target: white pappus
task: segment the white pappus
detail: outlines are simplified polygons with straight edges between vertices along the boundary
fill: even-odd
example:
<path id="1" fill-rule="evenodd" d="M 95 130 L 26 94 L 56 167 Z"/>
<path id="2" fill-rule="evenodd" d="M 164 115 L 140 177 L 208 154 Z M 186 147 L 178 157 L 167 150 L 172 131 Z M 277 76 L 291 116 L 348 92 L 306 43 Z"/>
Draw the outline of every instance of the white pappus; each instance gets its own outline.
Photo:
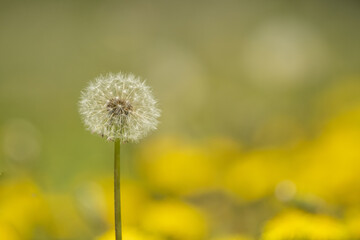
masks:
<path id="1" fill-rule="evenodd" d="M 92 82 L 82 91 L 79 103 L 79 111 L 82 117 L 84 123 L 88 130 L 101 136 L 106 138 L 111 141 L 118 139 L 122 142 L 136 142 L 148 134 L 149 131 L 156 129 L 160 112 L 157 106 L 157 102 L 153 96 L 150 87 L 146 86 L 144 81 L 132 74 L 119 73 L 115 74 L 109 73 L 110 74 L 100 76 Z"/>

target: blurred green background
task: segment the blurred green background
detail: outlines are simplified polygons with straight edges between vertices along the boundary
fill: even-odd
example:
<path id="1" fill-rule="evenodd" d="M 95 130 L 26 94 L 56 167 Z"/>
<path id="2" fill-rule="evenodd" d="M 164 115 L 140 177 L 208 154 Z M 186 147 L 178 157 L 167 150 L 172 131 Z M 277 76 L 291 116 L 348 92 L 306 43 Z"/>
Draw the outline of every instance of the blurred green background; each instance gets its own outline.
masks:
<path id="1" fill-rule="evenodd" d="M 1 0 L 0 14 L 0 240 L 41 240 L 45 239 L 70 240 L 113 240 L 113 214 L 112 197 L 113 145 L 84 130 L 78 111 L 79 92 L 99 74 L 122 71 L 131 72 L 144 78 L 152 88 L 162 110 L 159 129 L 138 144 L 127 144 L 122 147 L 122 183 L 124 239 L 183 240 L 320 239 L 360 239 L 360 56 L 360 3 L 355 1 L 119 1 L 11 1 Z"/>

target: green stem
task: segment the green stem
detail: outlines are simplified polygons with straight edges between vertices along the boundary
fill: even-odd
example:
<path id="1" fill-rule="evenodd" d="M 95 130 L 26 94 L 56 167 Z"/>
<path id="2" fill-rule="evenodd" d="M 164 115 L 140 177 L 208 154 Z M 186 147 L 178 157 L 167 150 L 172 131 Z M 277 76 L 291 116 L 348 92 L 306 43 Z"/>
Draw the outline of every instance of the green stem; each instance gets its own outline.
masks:
<path id="1" fill-rule="evenodd" d="M 121 240 L 122 238 L 121 217 L 121 209 L 120 188 L 120 140 L 116 138 L 115 143 L 114 166 L 114 199 L 115 219 L 115 232 L 116 240 Z"/>

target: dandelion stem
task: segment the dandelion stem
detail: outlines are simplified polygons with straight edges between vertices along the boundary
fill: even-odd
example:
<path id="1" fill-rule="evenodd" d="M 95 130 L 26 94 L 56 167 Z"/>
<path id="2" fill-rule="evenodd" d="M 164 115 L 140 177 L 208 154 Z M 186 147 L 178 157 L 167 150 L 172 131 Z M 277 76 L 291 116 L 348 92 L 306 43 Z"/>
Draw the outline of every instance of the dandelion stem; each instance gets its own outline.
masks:
<path id="1" fill-rule="evenodd" d="M 114 154 L 114 199 L 115 219 L 115 232 L 116 240 L 122 240 L 121 216 L 121 208 L 120 187 L 120 140 L 116 138 L 114 148 L 115 149 Z"/>

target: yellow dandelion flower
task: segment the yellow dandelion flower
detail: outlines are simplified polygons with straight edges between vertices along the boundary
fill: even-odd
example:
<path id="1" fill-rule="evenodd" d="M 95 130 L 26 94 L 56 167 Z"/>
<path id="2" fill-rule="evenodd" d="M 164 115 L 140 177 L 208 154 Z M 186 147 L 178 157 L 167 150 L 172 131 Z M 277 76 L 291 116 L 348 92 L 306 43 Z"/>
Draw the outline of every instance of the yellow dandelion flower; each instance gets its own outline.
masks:
<path id="1" fill-rule="evenodd" d="M 232 235 L 219 237 L 212 239 L 215 240 L 254 240 L 254 239 L 248 236 L 242 235 L 236 234 L 238 235 Z"/>
<path id="2" fill-rule="evenodd" d="M 207 225 L 204 217 L 201 212 L 186 203 L 174 200 L 165 200 L 167 201 L 155 202 L 148 207 L 143 216 L 142 226 L 146 230 L 154 233 L 159 234 L 167 238 L 175 239 L 190 240 L 194 240 L 203 239 L 207 234 Z"/>
<path id="3" fill-rule="evenodd" d="M 157 236 L 149 234 L 147 234 L 139 230 L 134 228 L 130 228 L 126 227 L 123 232 L 123 239 L 128 240 L 163 240 L 163 239 Z M 110 230 L 101 236 L 95 239 L 96 240 L 115 240 L 115 235 L 114 230 Z"/>
<path id="4" fill-rule="evenodd" d="M 227 173 L 224 177 L 225 187 L 232 192 L 247 200 L 255 200 L 273 194 L 278 184 L 290 178 L 290 174 L 286 161 L 286 155 L 279 150 L 264 150 L 262 151 L 255 151 L 242 156 L 229 167 Z"/>
<path id="5" fill-rule="evenodd" d="M 329 216 L 317 214 L 312 214 L 308 213 L 298 210 L 288 210 L 268 222 L 265 227 L 262 236 L 261 240 L 289 240 L 306 239 L 310 240 L 329 239 L 348 239 L 348 233 L 344 225 L 337 220 Z"/>
<path id="6" fill-rule="evenodd" d="M 7 223 L 3 222 L 0 222 L 0 239 L 13 240 L 21 240 L 21 239 L 16 230 L 17 229 L 15 229 Z"/>
<path id="7" fill-rule="evenodd" d="M 138 225 L 142 215 L 143 210 L 149 200 L 148 194 L 143 187 L 136 182 L 128 180 L 123 180 L 121 187 L 122 187 L 121 192 L 122 201 L 121 205 L 122 209 L 123 224 L 126 225 L 133 226 Z M 88 195 L 84 196 L 84 200 L 88 200 L 100 198 L 104 201 L 96 206 L 93 206 L 93 208 L 98 208 L 102 213 L 105 217 L 107 223 L 114 224 L 114 219 L 113 198 L 114 190 L 112 185 L 114 181 L 110 178 L 103 178 L 94 181 L 100 189 L 96 192 L 90 192 Z"/>
<path id="8" fill-rule="evenodd" d="M 44 199 L 44 196 L 34 182 L 26 178 L 18 178 L 20 179 L 13 180 L 1 181 L 0 186 L 0 191 L 2 195 L 7 197 L 0 198 L 0 221 L 5 222 L 13 227 L 13 229 L 23 237 L 27 237 L 31 236 L 35 227 L 40 226 L 47 226 L 48 222 L 50 218 L 48 205 Z"/>
<path id="9" fill-rule="evenodd" d="M 140 157 L 141 161 L 139 167 L 147 182 L 154 190 L 174 194 L 190 194 L 199 191 L 208 189 L 214 186 L 216 182 L 216 177 L 219 172 L 217 163 L 212 159 L 207 150 L 200 147 L 195 147 L 180 140 L 169 138 L 164 138 L 150 143 L 144 148 Z"/>

